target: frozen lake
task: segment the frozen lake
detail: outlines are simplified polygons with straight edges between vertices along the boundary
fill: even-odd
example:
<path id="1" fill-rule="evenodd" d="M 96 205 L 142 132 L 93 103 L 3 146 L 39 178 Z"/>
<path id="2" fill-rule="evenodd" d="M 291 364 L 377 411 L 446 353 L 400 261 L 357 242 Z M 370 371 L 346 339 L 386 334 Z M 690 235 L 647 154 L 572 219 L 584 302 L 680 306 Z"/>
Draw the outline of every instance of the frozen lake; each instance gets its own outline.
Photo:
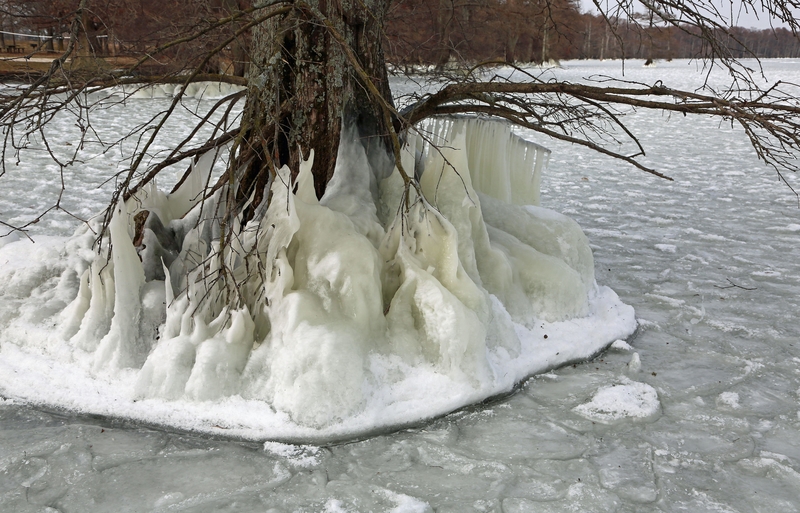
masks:
<path id="1" fill-rule="evenodd" d="M 651 164 L 677 181 L 666 182 L 581 148 L 539 139 L 554 152 L 543 179 L 542 204 L 578 220 L 592 243 L 598 283 L 612 287 L 637 313 L 641 329 L 628 342 L 633 347 L 612 349 L 592 361 L 560 369 L 527 381 L 515 395 L 493 404 L 467 409 L 419 428 L 328 447 L 250 444 L 155 430 L 102 419 L 66 417 L 0 401 L 0 511 L 260 511 L 537 512 L 590 511 L 791 512 L 800 510 L 800 328 L 797 318 L 800 287 L 800 209 L 796 196 L 756 159 L 743 134 L 717 121 L 640 112 L 629 116 L 630 126 L 641 136 Z M 57 168 L 40 165 L 13 169 L 0 181 L 0 216 L 17 222 L 42 209 L 57 190 Z M 583 405 L 600 403 L 605 394 L 626 393 L 638 382 L 652 386 L 658 394 L 660 412 L 640 420 L 611 420 Z M 627 63 L 624 78 L 688 88 L 702 79 L 695 65 L 681 60 L 646 68 L 636 61 Z M 68 171 L 77 183 L 98 184 L 120 156 L 96 153 Z M 87 217 L 103 206 L 107 191 L 74 188 L 64 201 L 74 214 Z M 593 74 L 620 75 L 619 62 L 569 62 L 554 74 L 576 81 Z M 139 102 L 123 120 L 110 111 L 96 113 L 94 121 L 111 135 L 148 114 Z M 767 78 L 800 83 L 800 60 L 765 61 Z M 58 215 L 36 224 L 36 233 L 67 235 L 74 227 L 68 216 Z M 61 141 L 65 146 L 75 134 L 63 133 Z M 800 180 L 793 174 L 787 178 L 800 190 Z M 140 100 L 159 108 L 163 101 Z M 186 124 L 195 114 L 184 110 Z"/>

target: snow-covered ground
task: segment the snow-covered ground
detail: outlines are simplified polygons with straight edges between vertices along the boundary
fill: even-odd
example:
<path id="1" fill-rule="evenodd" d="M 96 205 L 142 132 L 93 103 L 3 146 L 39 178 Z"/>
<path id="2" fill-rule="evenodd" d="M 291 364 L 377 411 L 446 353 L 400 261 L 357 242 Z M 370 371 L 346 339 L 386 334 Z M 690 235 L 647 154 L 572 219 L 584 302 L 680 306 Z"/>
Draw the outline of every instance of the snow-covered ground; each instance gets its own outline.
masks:
<path id="1" fill-rule="evenodd" d="M 796 197 L 756 160 L 743 135 L 715 121 L 637 113 L 629 118 L 634 129 L 642 135 L 651 163 L 677 180 L 670 184 L 581 149 L 546 141 L 554 153 L 542 184 L 542 205 L 576 218 L 589 237 L 595 255 L 597 282 L 611 286 L 637 313 L 641 327 L 636 337 L 613 347 L 593 361 L 559 369 L 529 380 L 515 395 L 494 403 L 464 410 L 419 428 L 329 447 L 239 443 L 85 417 L 66 417 L 7 402 L 0 405 L 0 510 L 7 511 L 226 511 L 799 511 L 800 487 L 800 324 L 797 319 L 800 284 L 800 211 Z M 16 186 L 2 185 L 0 213 L 21 204 L 31 213 L 41 209 L 40 197 L 57 186 L 49 180 L 14 172 Z M 698 81 L 693 64 L 677 61 L 649 68 L 628 62 L 625 78 L 681 86 Z M 575 81 L 590 74 L 618 74 L 619 63 L 575 62 L 555 72 Z M 115 156 L 97 156 L 70 171 L 89 183 L 100 181 Z M 800 82 L 800 62 L 772 61 L 766 63 L 769 78 Z M 79 215 L 90 215 L 103 203 L 103 191 L 95 199 L 79 194 L 68 199 Z M 38 223 L 39 233 L 67 234 L 71 230 L 64 216 Z M 40 177 L 58 170 L 39 169 Z"/>

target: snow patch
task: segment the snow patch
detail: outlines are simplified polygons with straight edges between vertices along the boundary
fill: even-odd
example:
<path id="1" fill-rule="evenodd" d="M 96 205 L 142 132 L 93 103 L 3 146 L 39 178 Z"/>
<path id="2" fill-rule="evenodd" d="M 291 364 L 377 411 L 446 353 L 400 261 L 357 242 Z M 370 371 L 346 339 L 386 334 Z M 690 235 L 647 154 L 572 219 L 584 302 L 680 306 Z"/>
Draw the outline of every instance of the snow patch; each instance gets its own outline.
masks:
<path id="1" fill-rule="evenodd" d="M 726 408 L 735 409 L 741 408 L 739 402 L 740 398 L 738 393 L 729 391 L 721 393 L 717 398 L 716 401 L 717 406 Z"/>
<path id="2" fill-rule="evenodd" d="M 615 341 L 610 345 L 611 349 L 624 352 L 628 352 L 633 350 L 633 347 L 624 340 L 619 339 Z"/>
<path id="3" fill-rule="evenodd" d="M 660 410 L 660 404 L 657 393 L 653 387 L 647 384 L 630 380 L 622 377 L 620 384 L 602 387 L 596 391 L 590 401 L 573 408 L 573 411 L 586 418 L 604 423 L 611 423 L 625 418 L 642 419 L 650 418 L 658 414 Z"/>

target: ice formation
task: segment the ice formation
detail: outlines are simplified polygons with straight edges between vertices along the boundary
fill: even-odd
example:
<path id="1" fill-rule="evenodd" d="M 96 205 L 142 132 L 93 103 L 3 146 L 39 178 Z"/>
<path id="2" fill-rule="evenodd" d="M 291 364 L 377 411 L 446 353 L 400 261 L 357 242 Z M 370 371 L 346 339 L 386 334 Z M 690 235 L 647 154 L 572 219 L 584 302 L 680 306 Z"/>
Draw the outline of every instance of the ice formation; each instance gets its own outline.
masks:
<path id="1" fill-rule="evenodd" d="M 624 418 L 651 419 L 660 413 L 661 407 L 656 390 L 648 384 L 621 377 L 619 384 L 601 387 L 589 401 L 574 408 L 573 411 L 589 419 L 604 423 L 612 423 Z"/>
<path id="2" fill-rule="evenodd" d="M 251 438 L 312 439 L 351 436 L 389 427 L 412 424 L 509 390 L 528 375 L 591 355 L 635 330 L 634 312 L 609 289 L 595 285 L 592 254 L 582 230 L 571 219 L 538 206 L 540 174 L 549 152 L 512 134 L 507 124 L 473 119 L 436 119 L 407 137 L 402 165 L 419 176 L 419 188 L 405 189 L 397 168 L 387 177 L 377 176 L 353 131 L 345 130 L 333 180 L 321 201 L 316 199 L 310 174 L 313 152 L 293 183 L 285 166 L 268 185 L 272 200 L 247 223 L 228 218 L 239 238 L 220 245 L 224 192 L 202 199 L 216 155 L 204 155 L 180 190 L 168 196 L 151 185 L 116 210 L 109 228 L 112 253 L 92 251 L 93 233 L 85 226 L 64 247 L 48 246 L 45 265 L 19 261 L 4 267 L 2 279 L 20 286 L 18 295 L 6 293 L 2 322 L 0 389 L 7 396 L 75 409 Z M 0 248 L 0 261 L 15 259 L 29 244 L 21 241 Z M 134 216 L 148 211 L 141 246 L 134 247 Z"/>
<path id="3" fill-rule="evenodd" d="M 134 85 L 121 85 L 107 90 L 109 94 L 125 98 L 147 99 L 172 97 L 179 93 L 184 84 L 158 84 L 146 85 L 136 84 Z M 186 84 L 182 96 L 199 99 L 216 99 L 223 98 L 231 94 L 244 89 L 245 87 L 224 82 L 200 81 Z"/>

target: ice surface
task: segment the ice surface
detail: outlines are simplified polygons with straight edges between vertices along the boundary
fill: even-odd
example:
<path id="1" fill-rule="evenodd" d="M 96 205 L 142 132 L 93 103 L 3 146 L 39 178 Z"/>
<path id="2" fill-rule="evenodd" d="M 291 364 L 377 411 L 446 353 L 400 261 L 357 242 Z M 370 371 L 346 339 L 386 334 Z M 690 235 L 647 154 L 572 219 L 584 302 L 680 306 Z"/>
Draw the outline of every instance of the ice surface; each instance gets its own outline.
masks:
<path id="1" fill-rule="evenodd" d="M 86 416 L 69 417 L 0 398 L 0 510 L 18 512 L 153 511 L 157 502 L 164 511 L 319 512 L 330 503 L 348 511 L 388 511 L 400 505 L 387 492 L 412 498 L 438 512 L 567 511 L 668 512 L 798 512 L 800 491 L 800 325 L 797 321 L 800 273 L 797 199 L 754 156 L 744 135 L 712 120 L 660 116 L 639 111 L 624 116 L 646 144 L 649 162 L 677 179 L 669 184 L 569 144 L 547 142 L 554 152 L 542 182 L 542 204 L 576 219 L 590 239 L 598 281 L 609 285 L 637 310 L 639 330 L 629 343 L 640 357 L 640 372 L 628 374 L 632 352 L 611 350 L 584 364 L 557 368 L 530 380 L 509 398 L 454 413 L 420 427 L 327 447 L 250 444 L 161 430 Z M 51 287 L 60 278 L 61 243 L 38 235 L 70 235 L 75 225 L 56 214 L 33 227 L 37 242 L 10 264 L 37 266 L 36 277 L 50 276 L 45 287 L 31 275 L 17 275 L 0 288 L 0 323 L 18 315 L 18 305 L 39 297 L 42 309 L 28 311 L 29 329 L 61 309 L 71 297 L 58 300 Z M 620 384 L 620 375 L 653 386 L 663 409 L 658 417 L 641 420 L 626 417 L 608 425 L 582 417 L 572 409 L 588 402 L 600 388 Z M 9 173 L 0 180 L 0 213 L 21 219 L 38 208 L 54 177 L 42 155 L 33 168 L 9 165 Z M 694 62 L 675 60 L 651 69 L 627 62 L 623 79 L 694 89 L 706 78 Z M 70 200 L 88 215 L 102 208 L 109 192 L 92 181 L 110 164 L 95 159 L 69 176 L 82 186 L 80 201 Z M 552 72 L 575 83 L 589 76 L 620 76 L 620 62 L 566 62 Z M 123 115 L 113 110 L 96 112 L 96 127 L 120 131 L 118 117 L 142 121 L 151 115 L 143 107 L 164 108 L 162 99 L 130 102 Z M 800 60 L 762 60 L 768 77 L 800 84 Z M 738 409 L 717 400 L 728 392 L 738 395 Z M 767 269 L 782 273 L 777 279 L 750 275 Z M 659 252 L 655 244 L 675 244 L 677 253 Z M 157 143 L 168 150 L 176 141 L 164 139 Z M 797 175 L 786 174 L 797 190 Z M 14 376 L 24 381 L 27 369 Z"/>
<path id="2" fill-rule="evenodd" d="M 636 329 L 633 313 L 610 289 L 596 286 L 589 242 L 573 220 L 541 207 L 509 204 L 538 201 L 539 180 L 547 151 L 512 134 L 506 124 L 464 118 L 435 121 L 408 137 L 404 159 L 409 169 L 421 158 L 419 190 L 405 192 L 399 171 L 384 179 L 374 176 L 355 132 L 345 129 L 334 181 L 321 201 L 316 199 L 310 173 L 314 153 L 301 165 L 295 185 L 290 183 L 290 170 L 284 167 L 270 185 L 272 203 L 243 228 L 235 243 L 220 250 L 218 211 L 224 208 L 224 191 L 201 204 L 197 201 L 214 168 L 215 152 L 202 157 L 178 190 L 168 196 L 151 184 L 116 208 L 109 227 L 110 239 L 99 254 L 93 254 L 91 230 L 84 226 L 61 248 L 50 272 L 59 276 L 52 318 L 28 319 L 28 313 L 41 310 L 41 297 L 29 302 L 16 294 L 17 314 L 10 313 L 2 335 L 3 375 L 25 372 L 25 380 L 0 378 L 0 386 L 7 396 L 74 410 L 123 417 L 183 428 L 253 438 L 325 440 L 415 423 L 504 392 L 529 375 L 590 356 Z M 4 278 L 36 281 L 43 297 L 51 298 L 40 266 L 22 262 L 3 267 Z M 133 246 L 133 217 L 148 211 L 141 252 Z M 30 243 L 17 241 L 1 248 L 0 258 L 15 259 Z M 223 264 L 235 288 L 215 278 Z M 502 192 L 496 184 L 509 181 L 515 186 Z M 423 134 L 434 133 L 435 144 Z"/>

